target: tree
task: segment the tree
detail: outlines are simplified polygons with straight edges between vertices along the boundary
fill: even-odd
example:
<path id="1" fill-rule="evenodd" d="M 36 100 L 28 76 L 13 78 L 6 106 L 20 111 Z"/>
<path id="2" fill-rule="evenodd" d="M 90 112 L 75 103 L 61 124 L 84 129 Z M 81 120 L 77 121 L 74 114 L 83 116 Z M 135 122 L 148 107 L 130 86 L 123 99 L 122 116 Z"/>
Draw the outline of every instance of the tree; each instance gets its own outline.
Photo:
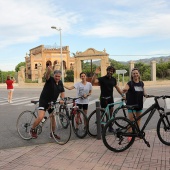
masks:
<path id="1" fill-rule="evenodd" d="M 26 63 L 25 62 L 21 62 L 15 67 L 15 71 L 18 72 L 20 67 L 22 66 L 26 66 Z"/>
<path id="2" fill-rule="evenodd" d="M 72 70 L 67 70 L 66 73 L 67 76 L 66 76 L 64 80 L 66 81 L 64 82 L 74 82 L 74 71 Z"/>

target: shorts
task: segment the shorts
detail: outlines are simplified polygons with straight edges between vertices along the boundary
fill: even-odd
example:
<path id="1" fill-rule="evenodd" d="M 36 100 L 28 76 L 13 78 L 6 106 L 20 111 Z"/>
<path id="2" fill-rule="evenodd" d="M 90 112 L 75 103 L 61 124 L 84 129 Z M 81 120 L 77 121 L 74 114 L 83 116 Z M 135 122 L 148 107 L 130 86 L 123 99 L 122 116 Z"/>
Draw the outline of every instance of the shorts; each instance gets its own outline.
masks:
<path id="1" fill-rule="evenodd" d="M 138 113 L 140 112 L 141 114 L 143 110 L 144 109 L 134 109 L 133 112 Z M 128 109 L 128 113 L 132 113 L 132 110 Z"/>
<path id="2" fill-rule="evenodd" d="M 100 102 L 101 108 L 106 108 L 107 107 L 107 103 L 108 104 L 114 103 L 114 100 L 112 96 L 110 99 L 106 100 L 102 98 L 100 98 Z M 114 106 L 109 106 L 109 108 L 112 108 Z"/>
<path id="3" fill-rule="evenodd" d="M 49 105 L 47 101 L 41 101 L 40 99 L 39 104 L 38 110 L 44 110 L 44 111 L 48 110 L 48 113 L 51 114 L 54 110 L 54 109 L 49 107 Z"/>
<path id="4" fill-rule="evenodd" d="M 82 109 L 83 107 L 83 110 L 88 110 L 88 104 L 78 104 L 76 105 L 80 108 L 78 109 Z"/>
<path id="5" fill-rule="evenodd" d="M 8 92 L 13 92 L 15 90 L 13 89 L 8 89 L 7 88 Z"/>

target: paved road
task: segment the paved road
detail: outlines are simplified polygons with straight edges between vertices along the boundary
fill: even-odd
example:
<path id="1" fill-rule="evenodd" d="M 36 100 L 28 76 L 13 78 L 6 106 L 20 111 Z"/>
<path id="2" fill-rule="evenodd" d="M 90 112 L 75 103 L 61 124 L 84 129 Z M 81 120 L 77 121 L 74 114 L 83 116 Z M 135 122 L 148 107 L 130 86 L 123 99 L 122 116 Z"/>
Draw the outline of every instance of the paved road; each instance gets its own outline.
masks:
<path id="1" fill-rule="evenodd" d="M 38 99 L 41 92 L 42 88 L 15 88 L 13 99 L 13 103 L 10 103 L 12 104 L 7 103 L 7 92 L 5 87 L 1 87 L 0 94 L 0 132 L 1 136 L 0 141 L 0 149 L 10 148 L 22 146 L 26 146 L 45 143 L 52 142 L 54 141 L 50 139 L 47 132 L 49 128 L 49 127 L 43 129 L 43 133 L 40 135 L 38 139 L 34 140 L 26 141 L 21 139 L 18 135 L 16 129 L 16 122 L 19 115 L 22 111 L 27 110 L 33 110 L 34 106 L 30 103 L 30 100 L 33 100 Z M 170 94 L 170 90 L 169 87 L 156 87 L 154 88 L 150 87 L 146 87 L 148 94 L 160 95 L 163 94 Z M 93 94 L 90 98 L 89 114 L 95 107 L 95 101 L 99 99 L 98 98 L 100 91 L 97 87 L 93 89 Z M 156 113 L 146 129 L 155 129 L 156 127 L 156 123 L 158 119 L 158 113 L 157 115 Z M 153 103 L 152 99 L 146 99 L 145 103 L 144 104 L 144 110 L 150 105 Z M 66 96 L 75 96 L 75 90 L 71 90 L 73 91 L 66 91 Z M 115 90 L 115 100 L 119 100 L 120 96 Z M 170 103 L 168 99 L 167 102 L 167 109 L 170 109 Z M 77 138 L 72 132 L 72 136 L 71 139 L 77 139 Z M 163 104 L 162 102 L 161 100 L 161 104 Z"/>

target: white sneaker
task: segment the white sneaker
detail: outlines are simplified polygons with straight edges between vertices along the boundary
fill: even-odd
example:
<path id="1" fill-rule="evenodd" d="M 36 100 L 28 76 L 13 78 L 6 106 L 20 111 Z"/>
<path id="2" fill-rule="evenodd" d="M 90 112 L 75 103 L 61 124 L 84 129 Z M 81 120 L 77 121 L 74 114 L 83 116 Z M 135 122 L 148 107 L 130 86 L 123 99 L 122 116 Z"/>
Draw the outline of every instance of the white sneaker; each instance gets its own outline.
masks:
<path id="1" fill-rule="evenodd" d="M 12 100 L 8 103 L 13 103 Z"/>

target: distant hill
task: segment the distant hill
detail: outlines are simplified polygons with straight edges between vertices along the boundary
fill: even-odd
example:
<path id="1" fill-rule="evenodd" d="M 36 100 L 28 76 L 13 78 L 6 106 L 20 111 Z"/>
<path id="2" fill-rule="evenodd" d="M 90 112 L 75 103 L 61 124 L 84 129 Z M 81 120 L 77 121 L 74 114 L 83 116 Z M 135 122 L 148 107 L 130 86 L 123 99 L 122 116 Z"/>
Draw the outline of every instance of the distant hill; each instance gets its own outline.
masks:
<path id="1" fill-rule="evenodd" d="M 170 62 L 170 56 L 163 56 L 159 57 L 155 57 L 142 59 L 136 60 L 132 60 L 135 62 L 141 62 L 146 64 L 150 64 L 152 60 L 153 61 L 156 61 L 157 63 L 161 61 L 162 60 L 164 62 Z M 97 61 L 93 61 L 93 65 L 94 64 L 98 66 L 100 66 L 100 60 L 95 60 Z M 130 60 L 126 62 L 124 61 L 117 61 L 116 59 L 116 61 L 121 63 L 123 64 L 127 64 L 131 61 Z M 89 63 L 88 61 L 87 63 Z"/>
<path id="2" fill-rule="evenodd" d="M 170 56 L 162 56 L 160 57 L 155 57 L 142 59 L 136 60 L 132 60 L 135 62 L 140 62 L 148 64 L 150 64 L 151 61 L 156 61 L 157 63 L 161 61 L 162 60 L 164 62 L 170 62 Z M 123 61 L 118 61 L 122 63 L 122 64 L 126 64 L 130 62 L 130 61 L 125 62 Z"/>

